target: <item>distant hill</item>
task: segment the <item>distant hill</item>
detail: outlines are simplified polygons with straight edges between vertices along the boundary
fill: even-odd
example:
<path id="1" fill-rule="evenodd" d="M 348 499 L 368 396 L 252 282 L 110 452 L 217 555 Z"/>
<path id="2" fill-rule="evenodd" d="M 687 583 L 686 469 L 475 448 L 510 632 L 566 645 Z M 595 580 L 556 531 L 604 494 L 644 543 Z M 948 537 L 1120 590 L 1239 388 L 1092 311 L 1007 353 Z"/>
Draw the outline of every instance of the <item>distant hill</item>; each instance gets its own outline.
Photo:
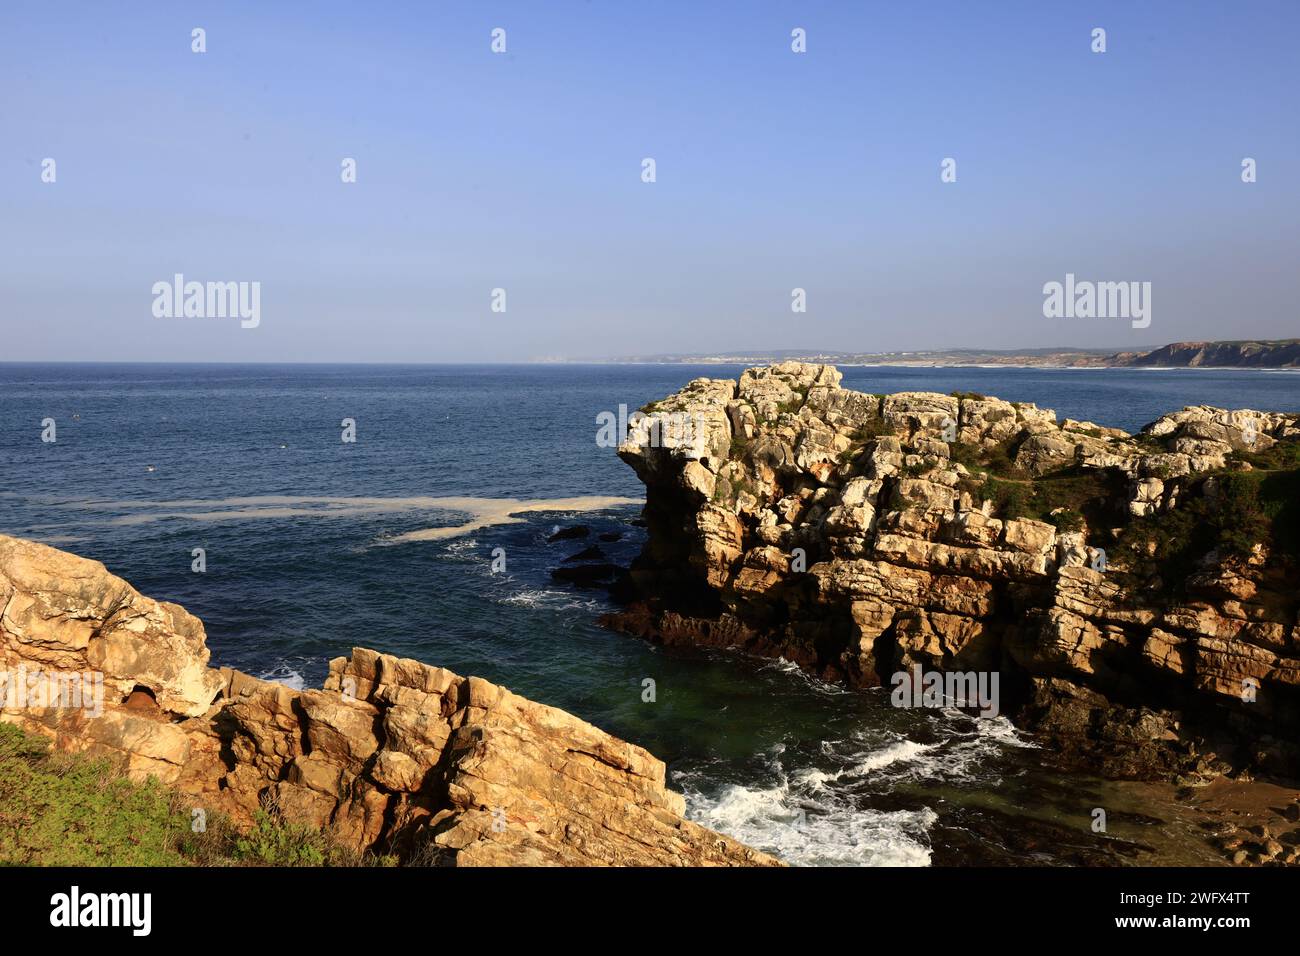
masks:
<path id="1" fill-rule="evenodd" d="M 1209 342 L 1177 342 L 1146 352 L 1120 351 L 1063 347 L 1014 350 L 955 349 L 866 353 L 838 351 L 785 350 L 735 350 L 722 353 L 668 354 L 617 357 L 608 360 L 617 363 L 726 364 L 752 365 L 792 360 L 845 365 L 942 366 L 969 366 L 992 365 L 1053 367 L 1214 367 L 1239 368 L 1300 368 L 1300 339 Z"/>
<path id="2" fill-rule="evenodd" d="M 1118 353 L 1110 357 L 1106 364 L 1124 367 L 1230 367 L 1253 368 L 1287 368 L 1300 367 L 1300 338 L 1287 340 L 1247 341 L 1177 342 L 1146 353 Z"/>

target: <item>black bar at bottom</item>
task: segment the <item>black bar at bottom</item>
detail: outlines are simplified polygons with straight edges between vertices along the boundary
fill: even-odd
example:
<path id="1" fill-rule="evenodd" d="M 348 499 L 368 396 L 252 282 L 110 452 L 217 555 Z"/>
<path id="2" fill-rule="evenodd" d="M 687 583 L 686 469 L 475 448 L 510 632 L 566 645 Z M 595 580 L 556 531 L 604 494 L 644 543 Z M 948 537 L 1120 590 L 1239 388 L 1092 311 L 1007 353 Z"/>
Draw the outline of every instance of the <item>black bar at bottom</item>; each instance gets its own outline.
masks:
<path id="1" fill-rule="evenodd" d="M 578 940 L 634 945 L 704 933 L 735 943 L 749 937 L 771 949 L 774 927 L 797 932 L 809 945 L 840 937 L 868 945 L 881 931 L 943 943 L 991 941 L 1009 934 L 1051 932 L 1056 939 L 1107 937 L 1184 938 L 1193 934 L 1227 944 L 1247 933 L 1289 931 L 1300 890 L 1300 870 L 1288 868 L 1124 869 L 793 869 L 777 870 L 557 869 L 276 869 L 266 868 L 118 869 L 0 868 L 0 910 L 13 937 L 114 937 L 127 945 L 225 940 L 225 946 L 260 941 L 322 942 L 335 947 L 404 948 L 425 937 L 433 948 L 516 936 L 530 946 Z M 70 925 L 116 921 L 116 926 Z"/>

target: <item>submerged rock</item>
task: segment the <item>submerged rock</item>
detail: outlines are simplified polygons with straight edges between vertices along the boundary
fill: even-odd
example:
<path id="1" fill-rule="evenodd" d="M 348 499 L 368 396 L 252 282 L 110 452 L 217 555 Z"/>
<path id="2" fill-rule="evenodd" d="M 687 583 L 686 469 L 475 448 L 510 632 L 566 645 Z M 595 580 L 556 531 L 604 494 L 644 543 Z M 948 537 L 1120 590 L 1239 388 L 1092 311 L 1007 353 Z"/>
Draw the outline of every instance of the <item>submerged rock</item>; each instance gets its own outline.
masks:
<path id="1" fill-rule="evenodd" d="M 665 765 L 652 754 L 555 708 L 527 700 L 482 679 L 360 648 L 332 661 L 323 689 L 301 691 L 231 670 L 210 668 L 202 623 L 180 607 L 146 598 L 96 562 L 28 541 L 0 535 L 0 704 L 0 719 L 46 737 L 61 751 L 120 756 L 132 777 L 154 776 L 193 800 L 193 808 L 225 813 L 238 824 L 250 824 L 258 808 L 275 807 L 289 820 L 329 829 L 343 844 L 442 865 L 776 865 L 772 858 L 684 819 L 683 797 L 665 787 Z M 25 691 L 39 685 L 28 677 L 52 671 L 86 698 L 34 697 L 17 693 L 15 675 L 23 674 Z"/>
<path id="2" fill-rule="evenodd" d="M 602 549 L 593 545 L 564 559 L 562 563 L 591 562 L 603 562 L 607 561 L 607 556 Z"/>
<path id="3" fill-rule="evenodd" d="M 622 569 L 610 563 L 592 563 L 561 566 L 552 570 L 551 575 L 554 580 L 580 585 L 597 586 L 612 582 L 622 573 Z"/>

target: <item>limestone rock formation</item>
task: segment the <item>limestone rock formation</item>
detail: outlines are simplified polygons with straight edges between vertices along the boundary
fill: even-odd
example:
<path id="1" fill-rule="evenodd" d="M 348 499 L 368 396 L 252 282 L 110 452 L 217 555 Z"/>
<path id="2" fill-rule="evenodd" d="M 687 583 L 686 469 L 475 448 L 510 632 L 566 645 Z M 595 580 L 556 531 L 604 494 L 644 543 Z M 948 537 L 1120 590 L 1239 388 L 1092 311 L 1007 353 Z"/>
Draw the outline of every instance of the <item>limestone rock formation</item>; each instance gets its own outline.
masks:
<path id="1" fill-rule="evenodd" d="M 531 701 L 487 681 L 364 649 L 333 661 L 323 689 L 298 691 L 232 670 L 210 668 L 202 623 L 182 608 L 142 596 L 99 564 L 29 541 L 0 537 L 0 719 L 49 737 L 61 751 L 121 755 L 133 777 L 155 776 L 194 800 L 194 805 L 248 824 L 260 807 L 274 806 L 290 820 L 328 828 L 345 844 L 444 865 L 774 865 L 776 860 L 684 819 L 683 798 L 665 787 L 665 765 L 652 755 L 563 711 Z M 86 694 L 75 700 L 58 689 L 75 687 Z M 63 682 L 57 686 L 34 678 L 52 674 Z M 27 691 L 39 687 L 56 688 L 41 697 Z"/>
<path id="2" fill-rule="evenodd" d="M 786 362 L 746 371 L 737 382 L 701 378 L 654 405 L 618 451 L 646 485 L 648 542 L 631 571 L 641 599 L 606 623 L 660 641 L 708 644 L 786 658 L 826 678 L 870 687 L 907 668 L 1001 671 L 1005 712 L 1073 747 L 1100 757 L 1110 772 L 1133 776 L 1221 770 L 1230 765 L 1300 769 L 1300 657 L 1296 555 L 1300 541 L 1300 426 L 1295 415 L 1195 406 L 1163 416 L 1138 434 L 1058 417 L 1049 409 L 982 396 L 910 392 L 879 396 L 843 389 L 833 366 Z M 704 424 L 693 442 L 655 443 L 654 417 L 669 412 Z"/>

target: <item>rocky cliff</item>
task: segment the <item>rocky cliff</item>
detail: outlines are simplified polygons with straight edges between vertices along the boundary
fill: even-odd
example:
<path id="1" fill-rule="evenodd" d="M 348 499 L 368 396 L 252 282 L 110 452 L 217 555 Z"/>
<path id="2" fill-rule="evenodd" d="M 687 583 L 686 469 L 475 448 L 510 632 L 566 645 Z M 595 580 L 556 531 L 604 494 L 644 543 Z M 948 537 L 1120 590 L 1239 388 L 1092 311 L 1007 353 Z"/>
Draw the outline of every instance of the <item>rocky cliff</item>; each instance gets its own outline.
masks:
<path id="1" fill-rule="evenodd" d="M 1148 352 L 1134 353 L 1120 353 L 1105 360 L 1108 365 L 1139 367 L 1219 367 L 1242 368 L 1294 368 L 1300 365 L 1300 340 L 1176 342 Z"/>
<path id="2" fill-rule="evenodd" d="M 1300 428 L 1294 415 L 1195 406 L 1161 417 L 1136 435 L 1088 422 L 1058 419 L 1052 410 L 976 395 L 921 393 L 874 395 L 843 389 L 835 367 L 790 362 L 747 370 L 739 380 L 698 379 L 647 409 L 618 451 L 646 485 L 649 541 L 631 571 L 640 599 L 606 623 L 656 640 L 722 646 L 788 659 L 826 679 L 873 687 L 910 668 L 1001 674 L 1002 711 L 1051 739 L 1056 748 L 1100 761 L 1105 772 L 1125 776 L 1211 775 L 1248 766 L 1284 773 L 1300 770 L 1300 648 L 1297 644 Z"/>
<path id="3" fill-rule="evenodd" d="M 132 777 L 154 776 L 192 799 L 193 806 L 247 825 L 259 808 L 275 807 L 288 820 L 329 828 L 344 845 L 445 865 L 771 865 L 773 859 L 683 819 L 683 799 L 665 786 L 665 765 L 653 755 L 557 709 L 535 703 L 481 679 L 363 649 L 331 662 L 324 689 L 298 691 L 230 670 L 210 668 L 202 623 L 182 608 L 143 596 L 100 564 L 28 541 L 0 535 L 0 719 L 50 738 L 61 751 L 120 756 Z"/>

